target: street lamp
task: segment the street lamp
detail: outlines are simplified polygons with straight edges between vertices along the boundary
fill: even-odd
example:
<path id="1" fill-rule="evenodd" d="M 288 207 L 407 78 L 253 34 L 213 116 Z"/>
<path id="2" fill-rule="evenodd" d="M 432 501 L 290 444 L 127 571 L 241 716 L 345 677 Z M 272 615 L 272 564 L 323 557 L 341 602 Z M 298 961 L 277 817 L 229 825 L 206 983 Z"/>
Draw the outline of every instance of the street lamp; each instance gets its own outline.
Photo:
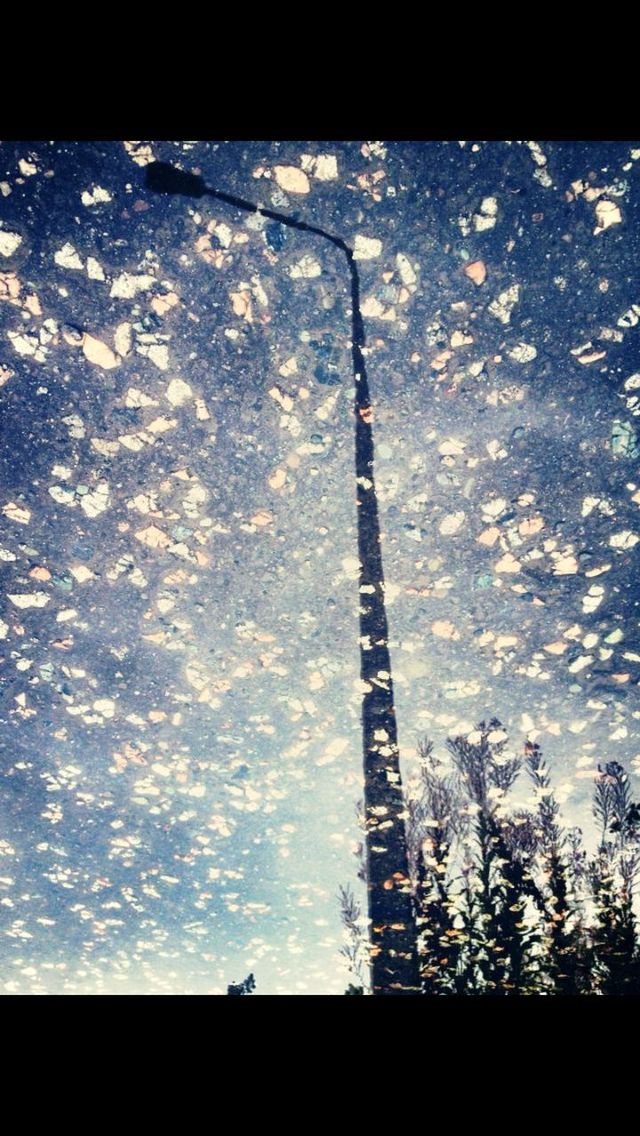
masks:
<path id="1" fill-rule="evenodd" d="M 155 192 L 200 198 L 207 196 L 241 210 L 260 215 L 288 227 L 320 237 L 341 250 L 346 257 L 350 275 L 352 306 L 352 358 L 355 387 L 355 451 L 359 569 L 360 655 L 361 659 L 365 829 L 366 833 L 368 905 L 370 922 L 371 986 L 373 995 L 420 993 L 414 905 L 410 885 L 405 822 L 405 805 L 402 789 L 386 613 L 378 509 L 374 478 L 373 417 L 364 355 L 365 335 L 360 303 L 360 280 L 354 253 L 346 242 L 322 229 L 207 186 L 203 178 L 156 161 L 146 167 L 146 187 Z"/>

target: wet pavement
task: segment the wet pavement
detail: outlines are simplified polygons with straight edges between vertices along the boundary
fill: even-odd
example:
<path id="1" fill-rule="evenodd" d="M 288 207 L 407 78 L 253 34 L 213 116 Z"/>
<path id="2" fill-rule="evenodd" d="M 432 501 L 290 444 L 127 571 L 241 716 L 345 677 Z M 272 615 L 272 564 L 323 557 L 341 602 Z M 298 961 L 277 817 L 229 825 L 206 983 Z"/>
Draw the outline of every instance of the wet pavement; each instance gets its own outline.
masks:
<path id="1" fill-rule="evenodd" d="M 589 829 L 589 802 L 596 763 L 613 759 L 640 773 L 638 586 L 640 414 L 639 143 L 446 143 L 3 143 L 0 147 L 0 295 L 2 647 L 4 757 L 0 792 L 1 988 L 7 993 L 220 993 L 253 970 L 259 993 L 342 993 L 338 885 L 356 880 L 359 833 L 354 806 L 362 794 L 350 282 L 343 255 L 326 241 L 207 198 L 160 197 L 145 185 L 145 167 L 157 159 L 202 175 L 208 185 L 333 233 L 356 251 L 365 326 L 392 663 L 403 774 L 410 774 L 419 737 L 469 733 L 480 718 L 500 717 L 517 752 L 527 738 L 541 744 L 568 821 Z"/>

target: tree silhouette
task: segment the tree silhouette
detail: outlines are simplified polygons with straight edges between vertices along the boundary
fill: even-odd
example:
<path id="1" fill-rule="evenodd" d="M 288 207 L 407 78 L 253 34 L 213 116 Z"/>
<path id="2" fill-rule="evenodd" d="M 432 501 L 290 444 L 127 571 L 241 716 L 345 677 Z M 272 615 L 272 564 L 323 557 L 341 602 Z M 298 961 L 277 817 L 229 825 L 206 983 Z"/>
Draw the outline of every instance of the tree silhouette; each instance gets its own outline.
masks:
<path id="1" fill-rule="evenodd" d="M 428 738 L 419 743 L 420 777 L 418 792 L 408 798 L 410 861 L 415 890 L 422 993 L 432 994 L 461 992 L 466 984 L 460 970 L 466 936 L 456 917 L 456 911 L 451 892 L 451 878 L 452 854 L 457 836 L 464 827 L 459 788 L 454 777 L 447 775 Z"/>
<path id="2" fill-rule="evenodd" d="M 634 882 L 640 863 L 639 837 L 640 809 L 631 799 L 628 777 L 622 766 L 616 762 L 608 762 L 603 769 L 599 765 L 594 797 L 594 815 L 601 824 L 601 836 L 599 848 L 591 864 L 590 872 L 597 915 L 594 939 L 595 969 L 601 991 L 608 995 L 640 994 L 640 954 L 633 905 Z"/>
<path id="3" fill-rule="evenodd" d="M 525 760 L 537 799 L 537 823 L 538 853 L 541 872 L 541 883 L 534 895 L 542 921 L 542 937 L 547 975 L 551 992 L 564 995 L 574 995 L 588 992 L 593 959 L 586 935 L 579 897 L 580 881 L 583 876 L 584 853 L 580 846 L 581 833 L 577 830 L 567 834 L 559 820 L 559 807 L 551 789 L 550 775 L 538 744 L 527 742 L 525 746 Z"/>
<path id="4" fill-rule="evenodd" d="M 449 739 L 448 747 L 475 815 L 471 826 L 475 837 L 473 860 L 475 868 L 475 888 L 473 916 L 471 920 L 471 964 L 478 972 L 480 986 L 485 992 L 503 995 L 522 990 L 529 972 L 530 956 L 535 936 L 532 927 L 524 918 L 527 899 L 531 891 L 528 861 L 530 850 L 523 838 L 523 818 L 509 818 L 503 815 L 503 801 L 518 775 L 521 761 L 505 757 L 506 734 L 497 718 L 488 723 L 482 722 L 476 727 L 477 742 L 461 736 Z M 473 872 L 468 881 L 474 886 Z"/>
<path id="5" fill-rule="evenodd" d="M 616 761 L 599 767 L 594 786 L 594 812 L 601 825 L 600 843 L 594 857 L 585 850 L 580 829 L 565 829 L 539 745 L 527 741 L 522 762 L 508 754 L 506 731 L 497 719 L 480 723 L 470 735 L 447 740 L 452 769 L 437 757 L 428 738 L 419 744 L 420 772 L 418 783 L 408 782 L 409 860 L 417 913 L 417 946 L 424 995 L 640 994 L 640 949 L 633 907 L 634 885 L 640 862 L 640 805 L 632 801 L 627 773 Z M 533 807 L 511 808 L 508 796 L 524 764 L 534 790 Z"/>
<path id="6" fill-rule="evenodd" d="M 254 976 L 251 972 L 241 983 L 235 984 L 230 984 L 227 989 L 227 995 L 235 995 L 239 996 L 251 994 L 255 989 L 256 985 Z"/>

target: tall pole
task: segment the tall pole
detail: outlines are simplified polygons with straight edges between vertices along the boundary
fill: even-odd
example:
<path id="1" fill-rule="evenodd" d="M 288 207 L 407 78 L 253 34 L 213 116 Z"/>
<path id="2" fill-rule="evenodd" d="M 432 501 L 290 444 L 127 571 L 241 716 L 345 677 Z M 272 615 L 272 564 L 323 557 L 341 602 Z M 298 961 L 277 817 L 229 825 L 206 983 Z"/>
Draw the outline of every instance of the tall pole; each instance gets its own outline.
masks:
<path id="1" fill-rule="evenodd" d="M 365 817 L 367 864 L 368 911 L 370 920 L 371 988 L 374 995 L 419 993 L 420 986 L 416 944 L 417 929 L 409 875 L 404 803 L 399 765 L 399 754 L 386 613 L 379 518 L 374 473 L 373 416 L 364 356 L 365 336 L 360 303 L 359 273 L 353 251 L 343 240 L 319 228 L 229 194 L 208 188 L 201 178 L 160 162 L 147 166 L 147 186 L 154 191 L 198 197 L 208 196 L 242 210 L 256 213 L 290 228 L 320 236 L 345 254 L 350 274 L 352 305 L 352 357 L 354 382 L 355 446 L 357 521 L 359 560 L 359 614 L 361 675 L 363 691 L 362 714 Z"/>
<path id="2" fill-rule="evenodd" d="M 355 449 L 359 567 L 360 656 L 363 691 L 362 709 L 365 819 L 371 954 L 371 985 L 373 994 L 418 994 L 420 988 L 416 945 L 417 929 L 410 883 L 405 820 L 406 812 L 399 765 L 399 752 L 388 634 L 380 528 L 374 474 L 373 416 L 364 356 L 365 334 L 360 305 L 359 276 L 352 250 L 348 252 L 352 291 L 352 355 L 355 386 Z"/>

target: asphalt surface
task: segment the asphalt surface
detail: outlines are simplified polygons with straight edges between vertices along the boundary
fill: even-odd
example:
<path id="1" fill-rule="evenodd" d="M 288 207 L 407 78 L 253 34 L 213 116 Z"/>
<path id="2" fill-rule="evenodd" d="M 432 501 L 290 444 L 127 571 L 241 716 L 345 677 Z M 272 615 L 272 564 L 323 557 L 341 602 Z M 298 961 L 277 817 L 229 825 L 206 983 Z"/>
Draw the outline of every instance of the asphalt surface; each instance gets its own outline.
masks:
<path id="1" fill-rule="evenodd" d="M 637 581 L 640 432 L 638 143 L 345 143 L 317 142 L 3 143 L 0 147 L 0 501 L 2 576 L 3 775 L 0 787 L 0 988 L 7 993 L 220 993 L 253 970 L 258 993 L 340 994 L 348 980 L 340 962 L 339 883 L 357 882 L 355 801 L 362 795 L 350 281 L 342 252 L 313 233 L 288 229 L 219 200 L 159 196 L 145 186 L 145 166 L 156 159 L 201 175 L 209 186 L 333 234 L 356 251 L 366 338 L 392 663 L 403 774 L 410 779 L 418 737 L 470 732 L 481 718 L 500 717 L 517 752 L 527 737 L 541 744 L 568 821 L 590 831 L 589 798 L 598 761 L 619 760 L 637 779 L 640 658 Z"/>

